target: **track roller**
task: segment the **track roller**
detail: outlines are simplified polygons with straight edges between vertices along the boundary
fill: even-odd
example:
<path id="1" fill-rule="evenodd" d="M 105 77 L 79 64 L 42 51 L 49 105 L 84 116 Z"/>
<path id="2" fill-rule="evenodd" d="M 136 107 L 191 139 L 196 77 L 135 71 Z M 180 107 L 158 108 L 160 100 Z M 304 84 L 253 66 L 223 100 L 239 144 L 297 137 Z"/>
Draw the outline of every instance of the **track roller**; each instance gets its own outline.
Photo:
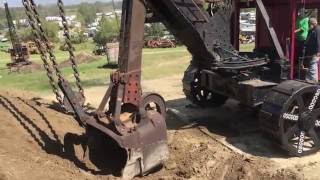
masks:
<path id="1" fill-rule="evenodd" d="M 320 91 L 320 86 L 309 83 L 297 81 L 286 81 L 272 89 L 270 93 L 266 97 L 260 113 L 260 120 L 262 129 L 275 137 L 280 141 L 281 147 L 294 156 L 305 156 L 317 152 L 320 148 L 320 105 L 319 101 Z"/>
<path id="2" fill-rule="evenodd" d="M 191 65 L 187 70 L 184 77 L 183 81 L 184 85 L 184 92 L 187 98 L 188 99 L 193 103 L 201 107 L 208 107 L 213 106 L 217 107 L 223 105 L 228 99 L 228 97 L 219 94 L 208 90 L 205 87 L 201 86 L 201 81 L 200 74 L 199 70 Z"/>

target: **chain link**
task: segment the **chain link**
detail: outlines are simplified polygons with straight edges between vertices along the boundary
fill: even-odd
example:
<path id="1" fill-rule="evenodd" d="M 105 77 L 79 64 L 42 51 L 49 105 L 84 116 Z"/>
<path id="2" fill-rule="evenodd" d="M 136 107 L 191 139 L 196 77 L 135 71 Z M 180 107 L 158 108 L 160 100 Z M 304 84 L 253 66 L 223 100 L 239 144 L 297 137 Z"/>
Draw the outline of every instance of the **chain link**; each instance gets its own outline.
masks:
<path id="1" fill-rule="evenodd" d="M 56 79 L 54 78 L 53 69 L 59 82 L 64 80 L 64 79 L 58 64 L 56 60 L 56 56 L 54 55 L 52 47 L 47 37 L 44 29 L 42 25 L 42 22 L 35 3 L 34 0 L 22 0 L 24 6 L 26 10 L 26 13 L 28 17 L 31 28 L 32 26 L 32 31 L 35 37 L 35 41 L 40 52 L 42 61 L 43 61 L 45 70 L 47 71 L 47 75 L 52 88 L 60 105 L 64 108 L 63 99 L 61 95 L 57 86 Z M 84 90 L 81 84 L 80 73 L 79 73 L 77 64 L 75 60 L 74 50 L 69 32 L 68 23 L 65 14 L 64 5 L 62 0 L 58 0 L 57 2 L 59 8 L 59 12 L 61 17 L 64 30 L 64 34 L 66 43 L 68 47 L 69 56 L 73 71 L 74 76 L 76 80 L 76 84 L 82 97 L 85 99 Z M 49 63 L 47 53 L 49 56 L 49 58 L 52 65 L 52 69 Z"/>
<path id="2" fill-rule="evenodd" d="M 41 35 L 41 39 L 47 50 L 47 52 L 49 55 L 50 60 L 52 64 L 53 68 L 55 71 L 59 81 L 61 81 L 64 79 L 60 70 L 58 66 L 58 64 L 56 60 L 56 56 L 54 55 L 53 50 L 46 35 L 44 28 L 43 28 L 39 13 L 38 13 L 36 5 L 34 1 L 35 0 L 26 0 L 29 2 L 29 6 L 31 9 L 35 22 L 37 25 L 39 32 L 40 37 Z"/>
<path id="3" fill-rule="evenodd" d="M 62 25 L 63 25 L 65 41 L 67 45 L 69 54 L 69 56 L 72 67 L 74 73 L 73 73 L 76 80 L 76 84 L 83 98 L 85 98 L 84 91 L 81 81 L 80 76 L 77 65 L 76 60 L 75 62 L 74 48 L 72 44 L 70 35 L 69 30 L 68 22 L 65 15 L 64 5 L 62 0 L 58 0 L 57 3 L 59 10 L 60 16 L 62 20 Z"/>
<path id="4" fill-rule="evenodd" d="M 63 99 L 59 91 L 58 87 L 56 83 L 56 79 L 54 77 L 53 72 L 50 65 L 48 61 L 47 53 L 46 51 L 47 47 L 43 47 L 45 46 L 41 40 L 43 37 L 40 35 L 41 33 L 40 29 L 39 31 L 40 26 L 35 23 L 35 17 L 32 11 L 31 5 L 29 0 L 24 0 L 22 1 L 25 8 L 25 11 L 29 21 L 29 23 L 32 29 L 33 34 L 35 39 L 34 39 L 38 49 L 39 49 L 41 56 L 40 56 L 43 62 L 43 67 L 45 68 L 49 82 L 51 86 L 53 91 L 56 96 L 57 101 L 58 101 L 62 108 L 64 108 L 63 101 Z M 46 42 L 45 40 L 44 44 Z"/>

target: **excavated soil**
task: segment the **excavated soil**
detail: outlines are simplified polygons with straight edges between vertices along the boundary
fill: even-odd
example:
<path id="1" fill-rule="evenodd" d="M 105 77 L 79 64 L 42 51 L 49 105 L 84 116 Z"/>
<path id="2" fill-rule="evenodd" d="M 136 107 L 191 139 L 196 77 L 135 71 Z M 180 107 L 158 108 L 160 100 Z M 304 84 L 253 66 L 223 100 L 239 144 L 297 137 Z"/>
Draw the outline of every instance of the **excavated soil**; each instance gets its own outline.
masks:
<path id="1" fill-rule="evenodd" d="M 19 67 L 12 67 L 8 68 L 10 69 L 10 72 L 17 73 L 30 73 L 38 71 L 42 69 L 42 66 L 39 64 L 32 62 L 31 64 Z"/>
<path id="2" fill-rule="evenodd" d="M 25 179 L 116 179 L 119 178 L 107 172 L 100 171 L 95 167 L 88 166 L 83 157 L 83 151 L 84 143 L 82 135 L 83 131 L 73 119 L 72 117 L 58 112 L 50 108 L 50 103 L 38 98 L 29 99 L 35 95 L 19 92 L 0 92 L 0 162 L 0 180 Z M 247 157 L 234 152 L 203 133 L 196 127 L 191 124 L 184 124 L 169 116 L 168 121 L 168 134 L 170 153 L 170 157 L 163 167 L 145 177 L 136 179 L 228 179 L 233 180 L 248 179 L 252 180 L 261 179 L 300 179 L 295 172 L 285 169 L 276 169 L 272 162 L 256 157 Z M 111 154 L 109 161 L 113 158 Z M 104 161 L 108 161 L 107 157 Z"/>
<path id="3" fill-rule="evenodd" d="M 30 73 L 38 71 L 43 70 L 43 66 L 37 63 L 33 62 L 29 65 L 15 67 L 11 67 L 10 70 L 10 72 L 15 73 Z M 77 64 L 81 64 L 90 63 L 99 60 L 96 56 L 83 52 L 79 52 L 81 53 L 76 54 L 75 59 Z M 71 66 L 70 61 L 69 59 L 60 63 L 59 66 L 60 68 L 69 67 Z"/>
<path id="4" fill-rule="evenodd" d="M 81 53 L 76 54 L 75 59 L 77 64 L 81 64 L 90 63 L 98 60 L 99 59 L 95 56 L 91 54 L 83 52 L 79 52 Z M 61 68 L 66 67 L 70 67 L 71 65 L 69 60 L 70 59 L 66 60 L 60 63 L 59 65 Z"/>

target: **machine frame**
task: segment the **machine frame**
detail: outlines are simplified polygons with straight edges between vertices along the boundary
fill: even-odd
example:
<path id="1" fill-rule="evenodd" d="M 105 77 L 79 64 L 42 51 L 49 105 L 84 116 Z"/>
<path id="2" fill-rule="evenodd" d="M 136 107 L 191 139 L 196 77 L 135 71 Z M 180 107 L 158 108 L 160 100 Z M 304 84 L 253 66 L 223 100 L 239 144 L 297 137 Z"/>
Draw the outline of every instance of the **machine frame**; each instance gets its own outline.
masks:
<path id="1" fill-rule="evenodd" d="M 63 93 L 78 123 L 86 129 L 89 151 L 106 142 L 106 136 L 113 141 L 113 147 L 118 146 L 117 152 L 123 153 L 123 159 L 120 163 L 123 177 L 131 178 L 137 175 L 144 175 L 163 163 L 168 157 L 168 150 L 165 118 L 166 114 L 166 108 L 164 99 L 156 93 L 143 93 L 141 85 L 141 75 L 142 53 L 144 33 L 144 24 L 151 22 L 162 22 L 172 34 L 184 44 L 192 55 L 192 59 L 183 79 L 183 89 L 188 99 L 200 106 L 223 105 L 229 97 L 238 100 L 243 104 L 260 109 L 259 119 L 263 130 L 276 137 L 282 147 L 290 153 L 296 156 L 302 156 L 317 152 L 320 148 L 320 104 L 318 100 L 320 95 L 320 88 L 317 83 L 294 80 L 292 75 L 294 50 L 293 27 L 284 23 L 273 23 L 285 16 L 279 18 L 278 12 L 292 12 L 291 23 L 294 19 L 296 3 L 290 4 L 291 0 L 257 0 L 253 1 L 223 0 L 123 0 L 120 36 L 119 63 L 118 70 L 110 75 L 110 84 L 104 96 L 98 109 L 93 113 L 87 113 L 76 93 L 65 79 L 57 65 L 56 58 L 43 30 L 34 0 L 23 0 L 23 4 L 34 33 L 36 42 L 44 64 L 48 66 L 48 53 L 54 70 L 57 83 L 49 66 L 46 70 L 56 93 L 55 83 Z M 254 52 L 248 53 L 238 52 L 239 38 L 239 11 L 241 7 L 256 7 L 258 11 L 257 45 Z M 62 0 L 58 0 L 58 5 L 62 19 L 65 19 Z M 287 39 L 291 34 L 290 53 L 285 53 L 288 46 Z M 68 37 L 67 21 L 64 21 L 65 36 Z M 316 0 L 305 1 L 314 4 Z M 73 49 L 70 42 L 67 49 Z M 73 62 L 76 73 L 76 66 Z"/>

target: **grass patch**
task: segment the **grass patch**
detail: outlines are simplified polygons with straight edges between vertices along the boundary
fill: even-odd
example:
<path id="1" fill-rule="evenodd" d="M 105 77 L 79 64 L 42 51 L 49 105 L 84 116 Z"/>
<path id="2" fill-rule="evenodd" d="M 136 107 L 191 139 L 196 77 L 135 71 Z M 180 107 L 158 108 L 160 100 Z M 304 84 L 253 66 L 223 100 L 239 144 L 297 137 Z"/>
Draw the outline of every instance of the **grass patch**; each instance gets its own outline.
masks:
<path id="1" fill-rule="evenodd" d="M 177 47 L 179 48 L 167 49 L 143 49 L 143 79 L 153 79 L 166 77 L 175 75 L 182 74 L 187 67 L 191 58 L 191 57 L 184 47 Z M 34 92 L 42 94 L 46 94 L 51 93 L 51 90 L 45 71 L 40 71 L 32 73 L 24 73 L 20 74 L 16 73 L 9 74 L 8 70 L 0 70 L 0 82 L 1 86 L 0 89 L 9 89 L 11 88 Z M 88 88 L 89 87 L 99 86 L 107 84 L 109 80 L 109 74 L 115 70 L 100 68 L 100 67 L 106 64 L 106 57 L 101 56 L 97 61 L 91 63 L 79 65 L 79 70 L 84 87 Z M 76 45 L 77 52 L 81 51 L 91 53 L 94 47 L 94 43 L 86 43 L 81 45 Z M 61 69 L 64 77 L 74 85 L 74 80 L 71 68 L 68 67 Z M 10 62 L 10 56 L 6 53 L 0 52 L 0 69 L 5 68 L 7 63 Z M 58 62 L 65 61 L 68 57 L 68 52 L 63 52 L 58 50 L 59 46 L 56 46 L 55 52 Z M 32 55 L 32 61 L 41 64 L 41 60 L 39 55 Z"/>
<path id="2" fill-rule="evenodd" d="M 240 50 L 240 52 L 253 52 L 253 51 L 255 47 L 255 43 L 250 43 L 248 44 L 240 44 L 239 48 Z"/>

